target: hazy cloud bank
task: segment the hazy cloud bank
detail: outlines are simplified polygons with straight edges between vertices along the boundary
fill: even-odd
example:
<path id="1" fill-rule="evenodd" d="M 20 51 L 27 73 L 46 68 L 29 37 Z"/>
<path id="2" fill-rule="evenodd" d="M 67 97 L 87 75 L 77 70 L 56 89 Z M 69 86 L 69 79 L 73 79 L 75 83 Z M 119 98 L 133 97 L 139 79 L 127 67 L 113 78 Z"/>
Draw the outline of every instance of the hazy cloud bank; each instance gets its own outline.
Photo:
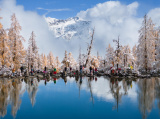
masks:
<path id="1" fill-rule="evenodd" d="M 109 43 L 113 44 L 113 39 L 117 39 L 120 34 L 120 41 L 122 45 L 124 45 L 128 44 L 131 46 L 133 46 L 136 42 L 137 44 L 138 36 L 138 30 L 140 27 L 142 19 L 141 18 L 137 18 L 136 15 L 138 6 L 139 6 L 137 2 L 132 3 L 128 5 L 124 5 L 117 1 L 110 1 L 108 2 L 98 4 L 94 7 L 86 10 L 87 11 L 82 11 L 76 15 L 83 19 L 92 21 L 92 27 L 95 27 L 96 29 L 95 35 L 96 39 L 95 44 L 99 44 L 99 46 L 95 46 L 98 48 L 103 47 L 101 46 L 106 47 Z"/>

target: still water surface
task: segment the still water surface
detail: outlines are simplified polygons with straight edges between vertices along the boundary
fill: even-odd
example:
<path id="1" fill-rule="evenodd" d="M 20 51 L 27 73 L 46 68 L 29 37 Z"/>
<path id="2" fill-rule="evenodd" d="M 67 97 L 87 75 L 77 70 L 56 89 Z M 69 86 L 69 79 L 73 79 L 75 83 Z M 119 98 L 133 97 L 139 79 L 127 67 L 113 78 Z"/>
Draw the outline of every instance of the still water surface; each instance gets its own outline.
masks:
<path id="1" fill-rule="evenodd" d="M 64 79 L 60 78 L 60 79 L 41 80 L 34 78 L 34 79 L 27 78 L 29 79 L 0 79 L 0 118 L 5 119 L 10 119 L 14 118 L 21 119 L 54 119 L 91 119 L 126 119 L 160 119 L 160 78 L 140 79 L 133 80 L 129 79 L 124 79 L 118 80 L 105 77 L 90 78 L 86 77 L 80 78 L 72 78 L 68 77 Z"/>

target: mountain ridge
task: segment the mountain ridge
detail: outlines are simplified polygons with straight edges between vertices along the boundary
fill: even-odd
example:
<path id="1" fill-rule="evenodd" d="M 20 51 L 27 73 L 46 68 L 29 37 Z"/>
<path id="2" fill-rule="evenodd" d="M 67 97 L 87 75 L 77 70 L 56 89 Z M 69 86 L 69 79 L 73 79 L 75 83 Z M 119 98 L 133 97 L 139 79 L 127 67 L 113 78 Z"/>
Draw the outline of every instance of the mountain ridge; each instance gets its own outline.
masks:
<path id="1" fill-rule="evenodd" d="M 88 37 L 89 33 L 90 28 L 91 30 L 91 21 L 86 21 L 78 17 L 72 17 L 64 20 L 62 19 L 58 19 L 49 17 L 45 17 L 45 19 L 49 27 L 49 28 L 53 33 L 57 39 L 61 39 L 70 40 L 77 38 L 75 39 L 80 39 Z"/>

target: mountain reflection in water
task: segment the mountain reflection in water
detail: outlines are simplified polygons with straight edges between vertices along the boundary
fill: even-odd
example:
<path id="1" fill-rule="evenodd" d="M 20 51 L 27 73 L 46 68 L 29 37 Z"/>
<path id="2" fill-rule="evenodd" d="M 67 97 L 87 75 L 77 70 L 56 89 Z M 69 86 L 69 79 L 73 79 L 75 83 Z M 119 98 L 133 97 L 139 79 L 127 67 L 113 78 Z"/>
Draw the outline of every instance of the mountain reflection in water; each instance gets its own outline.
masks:
<path id="1" fill-rule="evenodd" d="M 138 110 L 137 115 L 140 113 L 140 118 L 146 119 L 147 118 L 151 118 L 155 117 L 155 112 L 159 112 L 160 106 L 160 78 L 140 79 L 111 79 L 107 77 L 96 77 L 92 78 L 84 77 L 65 77 L 63 80 L 62 78 L 58 79 L 54 78 L 41 80 L 36 78 L 16 79 L 0 79 L 0 117 L 5 118 L 9 118 L 11 114 L 13 118 L 19 117 L 23 118 L 23 115 L 18 116 L 18 114 L 23 113 L 20 111 L 31 110 L 35 108 L 33 107 L 43 108 L 43 103 L 36 104 L 36 100 L 37 101 L 44 99 L 40 102 L 46 102 L 50 100 L 56 100 L 61 105 L 60 101 L 64 100 L 63 105 L 64 106 L 68 103 L 66 102 L 68 94 L 68 100 L 72 100 L 71 107 L 75 105 L 76 101 L 83 100 L 86 104 L 90 103 L 90 108 L 96 110 L 96 107 L 102 103 L 107 106 L 111 105 L 108 111 L 108 114 L 110 111 L 117 114 L 127 111 L 129 105 L 134 105 L 132 110 Z M 29 98 L 32 108 L 27 105 L 27 98 Z M 84 108 L 79 105 L 75 108 L 79 108 L 84 109 L 89 107 L 87 106 Z M 47 108 L 51 108 L 54 110 L 49 104 Z M 103 111 L 103 107 L 100 113 L 100 115 Z M 54 95 L 46 95 L 50 93 Z M 160 118 L 159 114 L 156 118 Z M 22 103 L 24 103 L 21 110 Z M 51 114 L 47 116 L 52 117 Z M 88 100 L 89 98 L 89 102 L 85 102 Z M 121 115 L 119 118 L 123 118 Z M 153 114 L 150 113 L 153 111 Z M 22 109 L 26 107 L 26 109 Z M 70 117 L 69 112 L 68 115 Z M 122 109 L 123 106 L 123 110 Z"/>

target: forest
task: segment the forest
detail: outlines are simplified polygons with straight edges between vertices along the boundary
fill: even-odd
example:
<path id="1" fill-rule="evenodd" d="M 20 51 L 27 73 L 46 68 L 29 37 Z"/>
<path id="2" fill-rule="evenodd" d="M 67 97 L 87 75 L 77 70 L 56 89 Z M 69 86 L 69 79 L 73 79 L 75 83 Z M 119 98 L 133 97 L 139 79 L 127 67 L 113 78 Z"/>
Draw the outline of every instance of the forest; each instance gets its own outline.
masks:
<path id="1" fill-rule="evenodd" d="M 81 48 L 79 51 L 79 56 L 76 61 L 71 52 L 67 53 L 65 50 L 63 61 L 59 61 L 59 57 L 57 56 L 55 57 L 51 51 L 49 54 L 41 54 L 38 52 L 39 48 L 37 47 L 36 40 L 36 34 L 32 30 L 30 37 L 28 41 L 28 47 L 26 50 L 23 45 L 26 40 L 20 33 L 22 29 L 21 25 L 19 23 L 15 13 L 11 17 L 11 24 L 10 28 L 6 29 L 3 28 L 3 24 L 0 23 L 0 62 L 1 72 L 3 69 L 12 70 L 13 68 L 17 71 L 20 71 L 20 67 L 24 67 L 26 70 L 30 71 L 33 66 L 34 71 L 38 70 L 43 71 L 45 66 L 47 69 L 51 69 L 56 68 L 58 72 L 63 71 L 65 67 L 71 68 L 74 70 L 78 70 L 81 65 L 84 67 L 84 70 L 89 71 L 89 67 L 96 68 L 100 70 L 107 71 L 112 69 L 119 70 L 124 70 L 129 69 L 136 73 L 140 73 L 147 72 L 145 73 L 155 72 L 159 72 L 160 60 L 160 45 L 159 28 L 156 28 L 151 18 L 145 15 L 141 26 L 139 30 L 139 36 L 138 43 L 132 48 L 130 48 L 129 44 L 123 47 L 120 43 L 120 38 L 114 40 L 116 48 L 115 48 L 108 43 L 106 49 L 106 54 L 103 56 L 99 56 L 99 54 L 97 51 L 97 56 L 92 55 L 91 52 L 93 45 L 94 35 L 95 29 L 93 29 L 93 33 L 91 33 L 91 42 L 88 46 L 86 54 L 81 54 Z"/>

